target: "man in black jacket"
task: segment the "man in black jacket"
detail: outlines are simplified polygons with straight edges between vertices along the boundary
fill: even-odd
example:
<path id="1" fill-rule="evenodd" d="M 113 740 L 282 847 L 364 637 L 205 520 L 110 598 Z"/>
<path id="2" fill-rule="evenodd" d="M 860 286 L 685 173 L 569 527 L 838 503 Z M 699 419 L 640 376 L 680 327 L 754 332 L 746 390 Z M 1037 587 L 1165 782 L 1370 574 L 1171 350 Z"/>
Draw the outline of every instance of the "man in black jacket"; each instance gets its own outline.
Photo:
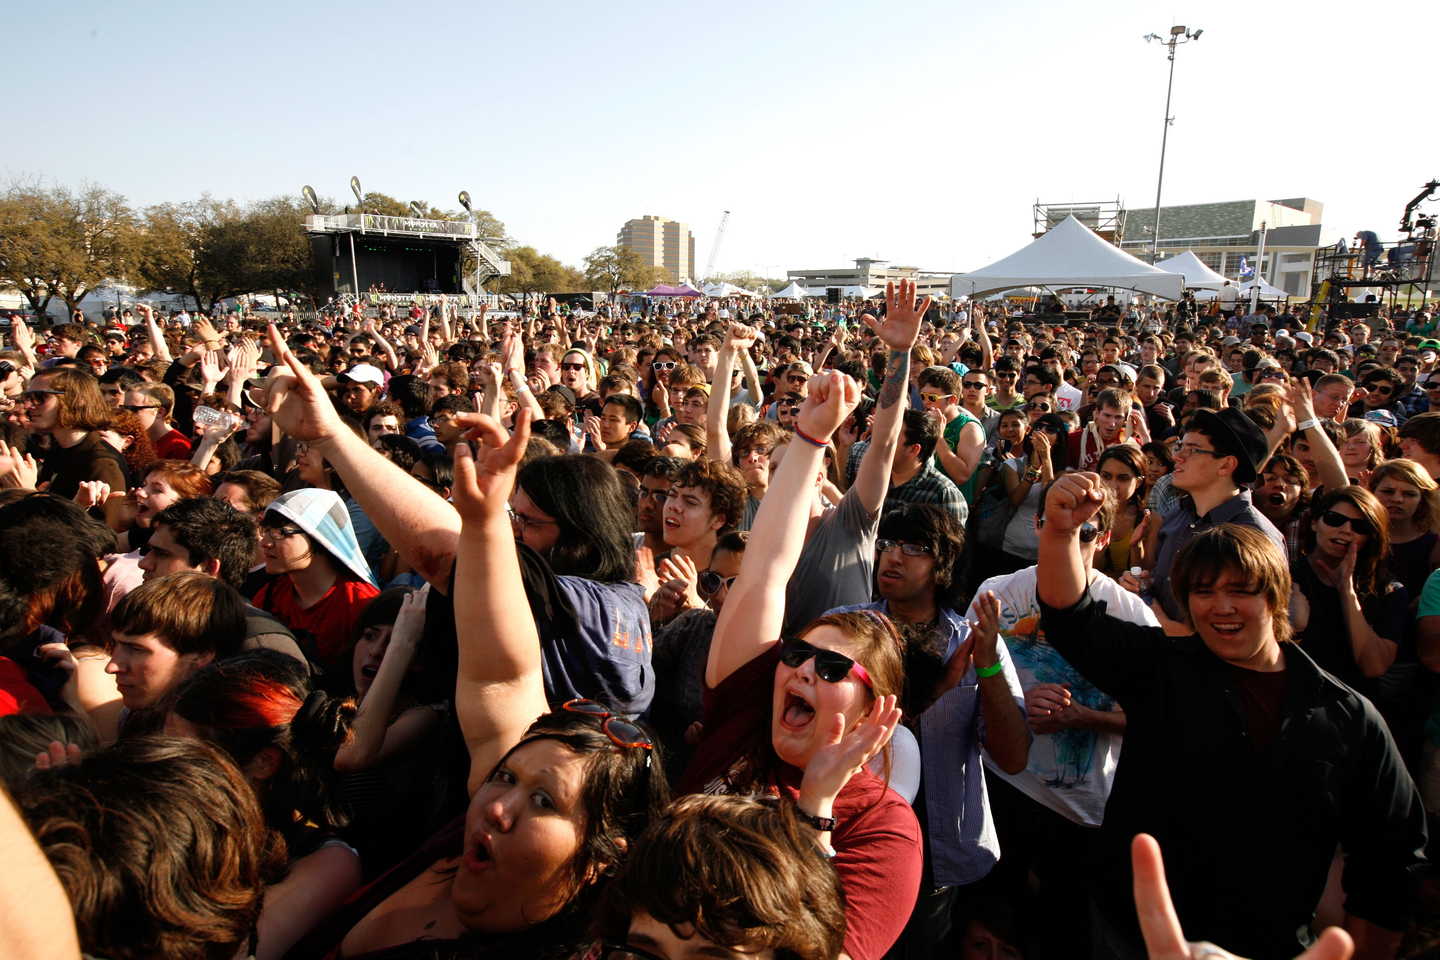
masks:
<path id="1" fill-rule="evenodd" d="M 1078 528 L 1098 510 L 1104 491 L 1096 474 L 1062 476 L 1048 493 L 1039 549 L 1038 590 L 1044 634 L 1078 671 L 1123 706 L 1127 719 L 1125 744 L 1105 813 L 1094 889 L 1096 958 L 1145 956 L 1131 896 L 1130 840 L 1141 831 L 1156 837 L 1170 866 L 1175 905 L 1188 940 L 1207 940 L 1254 960 L 1291 959 L 1304 947 L 1337 845 L 1345 852 L 1346 928 L 1356 940 L 1358 958 L 1393 958 L 1414 907 L 1424 872 L 1425 820 L 1419 796 L 1383 720 L 1368 701 L 1317 667 L 1298 646 L 1288 643 L 1290 580 L 1283 554 L 1266 535 L 1252 528 L 1227 523 L 1196 535 L 1178 555 L 1171 575 L 1176 600 L 1196 634 L 1178 638 L 1112 617 L 1088 596 Z"/>

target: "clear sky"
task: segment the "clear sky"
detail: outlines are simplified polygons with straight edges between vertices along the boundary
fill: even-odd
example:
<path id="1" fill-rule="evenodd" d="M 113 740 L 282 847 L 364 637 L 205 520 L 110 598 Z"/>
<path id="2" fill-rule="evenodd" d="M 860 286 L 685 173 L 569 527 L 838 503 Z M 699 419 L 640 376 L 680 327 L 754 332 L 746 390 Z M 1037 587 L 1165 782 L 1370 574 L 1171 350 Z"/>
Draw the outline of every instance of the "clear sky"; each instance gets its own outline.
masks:
<path id="1" fill-rule="evenodd" d="M 138 206 L 211 194 L 243 201 L 297 191 L 304 182 L 344 204 L 352 174 L 368 189 L 455 209 L 460 188 L 505 222 L 514 238 L 576 265 L 632 217 L 655 213 L 691 224 L 701 272 L 723 210 L 733 212 L 716 268 L 779 276 L 787 269 L 841 266 L 862 255 L 935 270 L 974 270 L 1028 242 L 1033 202 L 1123 198 L 1130 209 L 1153 206 L 1166 82 L 1165 53 L 1140 38 L 1182 22 L 1205 33 L 1178 53 L 1164 204 L 1309 196 L 1325 203 L 1325 222 L 1348 235 L 1365 228 L 1392 240 L 1403 206 L 1431 178 L 1440 177 L 1430 2 L 1195 4 L 1190 10 L 1143 2 L 748 2 L 481 3 L 477 2 L 2 2 L 10 58 L 0 102 L 9 127 L 0 156 L 5 172 L 106 184 Z"/>

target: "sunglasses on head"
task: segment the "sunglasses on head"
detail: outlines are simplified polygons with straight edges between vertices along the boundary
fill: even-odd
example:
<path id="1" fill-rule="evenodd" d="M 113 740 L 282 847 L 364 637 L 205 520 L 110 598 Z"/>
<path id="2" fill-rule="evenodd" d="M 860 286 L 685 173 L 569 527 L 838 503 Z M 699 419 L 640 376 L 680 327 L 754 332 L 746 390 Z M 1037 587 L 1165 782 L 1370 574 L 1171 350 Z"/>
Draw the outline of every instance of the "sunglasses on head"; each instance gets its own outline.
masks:
<path id="1" fill-rule="evenodd" d="M 788 667 L 796 668 L 811 658 L 815 658 L 815 673 L 822 679 L 830 683 L 838 683 L 845 679 L 853 669 L 857 678 L 873 689 L 870 678 L 862 665 L 838 652 L 817 648 L 803 639 L 791 638 L 782 641 L 780 661 Z"/>
<path id="2" fill-rule="evenodd" d="M 736 578 L 735 576 L 723 577 L 709 569 L 700 571 L 698 575 L 697 588 L 700 593 L 707 597 L 713 597 L 720 589 L 730 587 Z"/>
<path id="3" fill-rule="evenodd" d="M 1369 521 L 1363 518 L 1353 518 L 1332 510 L 1326 510 L 1320 514 L 1320 518 L 1326 525 L 1336 529 L 1343 528 L 1348 524 L 1353 532 L 1358 535 L 1371 536 L 1375 531 Z"/>
<path id="4" fill-rule="evenodd" d="M 600 721 L 602 731 L 618 746 L 626 748 L 638 747 L 653 752 L 653 742 L 646 732 L 636 724 L 615 715 L 603 704 L 589 699 L 574 699 L 563 704 L 562 709 L 568 712 L 581 714 L 592 717 Z M 651 761 L 647 754 L 647 767 Z"/>

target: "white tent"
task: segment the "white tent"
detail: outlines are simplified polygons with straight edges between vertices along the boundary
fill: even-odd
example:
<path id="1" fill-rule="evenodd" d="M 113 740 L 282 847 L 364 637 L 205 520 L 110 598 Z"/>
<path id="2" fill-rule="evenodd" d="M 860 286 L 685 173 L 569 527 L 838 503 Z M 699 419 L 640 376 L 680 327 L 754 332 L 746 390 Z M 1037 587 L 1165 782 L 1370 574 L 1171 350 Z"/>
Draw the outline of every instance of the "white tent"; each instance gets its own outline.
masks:
<path id="1" fill-rule="evenodd" d="M 810 295 L 806 288 L 801 286 L 797 282 L 793 281 L 780 291 L 770 295 L 775 299 L 801 299 Z"/>
<path id="2" fill-rule="evenodd" d="M 1184 278 L 1144 263 L 1101 238 L 1072 215 L 1037 240 L 1007 257 L 972 272 L 954 275 L 951 284 L 951 296 L 976 295 L 1028 286 L 1058 287 L 1075 286 L 1131 289 L 1178 301 L 1185 285 Z"/>
<path id="3" fill-rule="evenodd" d="M 1156 263 L 1154 267 L 1169 272 L 1179 274 L 1185 278 L 1185 287 L 1192 289 L 1208 289 L 1217 290 L 1224 286 L 1226 279 L 1208 266 L 1191 251 L 1187 251 Z"/>
<path id="4" fill-rule="evenodd" d="M 1259 277 L 1260 291 L 1260 300 L 1288 299 L 1289 295 L 1284 291 L 1273 286 L 1263 279 Z M 1242 295 L 1248 297 L 1257 280 L 1251 280 L 1241 284 L 1240 288 Z"/>
<path id="5" fill-rule="evenodd" d="M 747 297 L 753 296 L 753 294 L 734 284 L 726 282 L 719 282 L 706 285 L 702 288 L 706 296 L 714 298 Z"/>

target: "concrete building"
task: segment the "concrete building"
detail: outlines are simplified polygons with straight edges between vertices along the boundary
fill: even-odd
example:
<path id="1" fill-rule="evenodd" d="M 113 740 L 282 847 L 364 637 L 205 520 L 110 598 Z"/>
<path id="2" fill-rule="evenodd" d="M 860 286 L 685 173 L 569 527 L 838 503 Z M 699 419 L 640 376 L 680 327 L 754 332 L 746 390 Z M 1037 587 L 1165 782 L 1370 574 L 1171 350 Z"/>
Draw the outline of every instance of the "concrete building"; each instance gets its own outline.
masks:
<path id="1" fill-rule="evenodd" d="M 668 271 L 672 283 L 695 278 L 695 242 L 687 224 L 652 215 L 646 215 L 641 218 L 627 221 L 617 236 L 617 244 L 637 252 L 647 266 L 659 266 Z"/>
<path id="2" fill-rule="evenodd" d="M 1158 252 L 1159 260 L 1190 250 L 1212 269 L 1232 280 L 1240 280 L 1243 256 L 1246 265 L 1254 266 L 1262 221 L 1268 225 L 1264 262 L 1258 266 L 1265 280 L 1294 297 L 1309 297 L 1317 248 L 1334 246 L 1339 233 L 1322 225 L 1323 203 L 1304 197 L 1271 201 L 1249 200 L 1161 207 Z M 1128 210 L 1128 224 L 1122 249 L 1148 262 L 1155 219 L 1154 208 Z"/>
<path id="3" fill-rule="evenodd" d="M 915 280 L 918 295 L 949 295 L 951 273 L 922 272 L 918 267 L 904 266 L 888 267 L 888 261 L 868 258 L 855 259 L 853 268 L 837 268 L 793 270 L 787 272 L 787 278 L 813 290 L 831 287 L 861 286 L 884 289 L 888 281 L 906 279 Z"/>

